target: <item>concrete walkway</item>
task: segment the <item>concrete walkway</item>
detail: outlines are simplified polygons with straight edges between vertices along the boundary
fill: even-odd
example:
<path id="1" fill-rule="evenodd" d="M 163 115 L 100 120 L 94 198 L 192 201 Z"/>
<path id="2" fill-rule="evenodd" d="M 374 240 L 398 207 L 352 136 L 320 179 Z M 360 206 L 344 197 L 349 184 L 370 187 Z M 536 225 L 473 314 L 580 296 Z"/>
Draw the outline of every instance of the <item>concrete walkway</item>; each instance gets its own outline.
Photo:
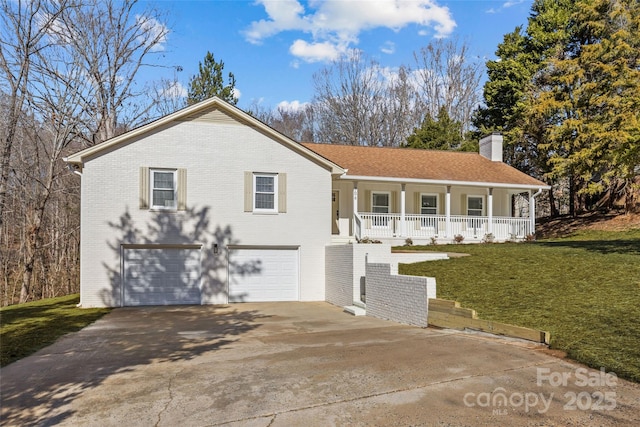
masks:
<path id="1" fill-rule="evenodd" d="M 1 425 L 146 426 L 325 426 L 518 425 L 537 426 L 596 425 L 609 426 L 640 425 L 640 386 L 550 355 L 545 348 L 534 344 L 443 330 L 415 328 L 367 317 L 353 317 L 326 303 L 265 303 L 224 306 L 127 308 L 117 309 L 81 332 L 67 335 L 50 347 L 0 370 L 2 393 Z"/>

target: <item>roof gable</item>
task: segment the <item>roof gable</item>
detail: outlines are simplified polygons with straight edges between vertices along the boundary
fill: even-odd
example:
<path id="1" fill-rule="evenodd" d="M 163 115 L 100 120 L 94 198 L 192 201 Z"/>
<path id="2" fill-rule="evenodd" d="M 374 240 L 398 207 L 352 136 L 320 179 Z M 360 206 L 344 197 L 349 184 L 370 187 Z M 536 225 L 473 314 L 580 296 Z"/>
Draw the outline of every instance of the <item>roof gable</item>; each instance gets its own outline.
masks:
<path id="1" fill-rule="evenodd" d="M 240 119 L 218 108 L 214 108 L 202 111 L 197 111 L 191 114 L 177 118 L 176 121 L 184 122 L 189 121 L 209 123 L 218 123 L 232 125 L 250 125 L 245 121 Z"/>
<path id="2" fill-rule="evenodd" d="M 216 97 L 214 97 L 175 112 L 121 135 L 66 157 L 64 161 L 78 169 L 82 169 L 86 161 L 119 148 L 127 144 L 132 143 L 154 132 L 159 131 L 175 122 L 191 121 L 243 126 L 248 126 L 264 134 L 274 141 L 287 147 L 327 169 L 333 174 L 341 174 L 345 171 L 334 163 L 284 135 L 236 107 Z"/>
<path id="3" fill-rule="evenodd" d="M 399 179 L 439 183 L 480 184 L 493 184 L 499 186 L 511 186 L 519 188 L 547 188 L 546 184 L 504 163 L 492 161 L 476 153 L 400 148 L 354 146 L 304 143 L 303 145 L 323 156 L 347 170 L 345 178 L 365 177 L 371 179 Z"/>

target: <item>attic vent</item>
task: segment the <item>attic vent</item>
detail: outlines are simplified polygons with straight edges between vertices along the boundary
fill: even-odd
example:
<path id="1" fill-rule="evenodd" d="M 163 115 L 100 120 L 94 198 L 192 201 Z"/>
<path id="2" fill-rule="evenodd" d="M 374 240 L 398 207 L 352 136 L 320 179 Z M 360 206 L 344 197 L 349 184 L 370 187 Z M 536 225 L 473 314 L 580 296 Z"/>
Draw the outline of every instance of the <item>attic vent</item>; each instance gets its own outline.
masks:
<path id="1" fill-rule="evenodd" d="M 223 124 L 227 124 L 240 125 L 241 124 L 238 120 L 227 114 L 217 109 L 216 109 L 195 113 L 181 119 L 183 121 L 192 121 L 214 123 Z"/>

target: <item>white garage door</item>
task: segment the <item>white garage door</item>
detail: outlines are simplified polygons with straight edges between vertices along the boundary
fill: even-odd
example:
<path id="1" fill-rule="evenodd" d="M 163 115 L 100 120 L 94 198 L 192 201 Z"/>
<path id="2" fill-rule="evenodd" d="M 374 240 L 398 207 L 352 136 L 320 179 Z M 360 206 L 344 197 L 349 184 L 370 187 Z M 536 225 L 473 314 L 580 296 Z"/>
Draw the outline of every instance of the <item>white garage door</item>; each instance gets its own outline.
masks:
<path id="1" fill-rule="evenodd" d="M 298 295 L 299 279 L 299 258 L 297 249 L 275 249 L 262 248 L 258 249 L 232 249 L 229 253 L 229 302 L 236 302 L 298 301 Z"/>
<path id="2" fill-rule="evenodd" d="M 124 248 L 124 281 L 123 298 L 125 306 L 158 305 L 201 304 L 200 287 L 200 249 L 195 247 L 186 248 Z"/>

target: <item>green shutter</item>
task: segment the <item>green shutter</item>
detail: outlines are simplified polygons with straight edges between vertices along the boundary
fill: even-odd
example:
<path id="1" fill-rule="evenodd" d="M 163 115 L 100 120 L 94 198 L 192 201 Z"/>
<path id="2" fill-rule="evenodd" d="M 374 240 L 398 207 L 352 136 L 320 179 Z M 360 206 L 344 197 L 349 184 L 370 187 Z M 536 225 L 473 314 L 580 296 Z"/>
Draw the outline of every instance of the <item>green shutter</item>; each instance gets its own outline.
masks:
<path id="1" fill-rule="evenodd" d="M 414 213 L 419 214 L 421 214 L 421 195 L 419 192 L 415 192 L 414 195 Z"/>
<path id="2" fill-rule="evenodd" d="M 245 170 L 244 175 L 244 212 L 253 212 L 253 173 Z"/>
<path id="3" fill-rule="evenodd" d="M 149 198 L 150 194 L 149 183 L 149 167 L 140 167 L 139 192 L 139 209 L 149 209 Z"/>
<path id="4" fill-rule="evenodd" d="M 286 195 L 287 193 L 287 177 L 286 173 L 278 173 L 278 213 L 286 213 L 287 209 L 286 207 L 287 205 Z"/>
<path id="5" fill-rule="evenodd" d="M 187 178 L 186 169 L 180 167 L 177 171 L 177 198 L 178 196 L 177 205 L 177 210 L 182 211 L 187 209 L 186 203 L 187 189 Z"/>
<path id="6" fill-rule="evenodd" d="M 372 207 L 371 192 L 370 190 L 365 190 L 364 195 L 365 193 L 365 212 L 370 212 L 372 211 Z"/>

